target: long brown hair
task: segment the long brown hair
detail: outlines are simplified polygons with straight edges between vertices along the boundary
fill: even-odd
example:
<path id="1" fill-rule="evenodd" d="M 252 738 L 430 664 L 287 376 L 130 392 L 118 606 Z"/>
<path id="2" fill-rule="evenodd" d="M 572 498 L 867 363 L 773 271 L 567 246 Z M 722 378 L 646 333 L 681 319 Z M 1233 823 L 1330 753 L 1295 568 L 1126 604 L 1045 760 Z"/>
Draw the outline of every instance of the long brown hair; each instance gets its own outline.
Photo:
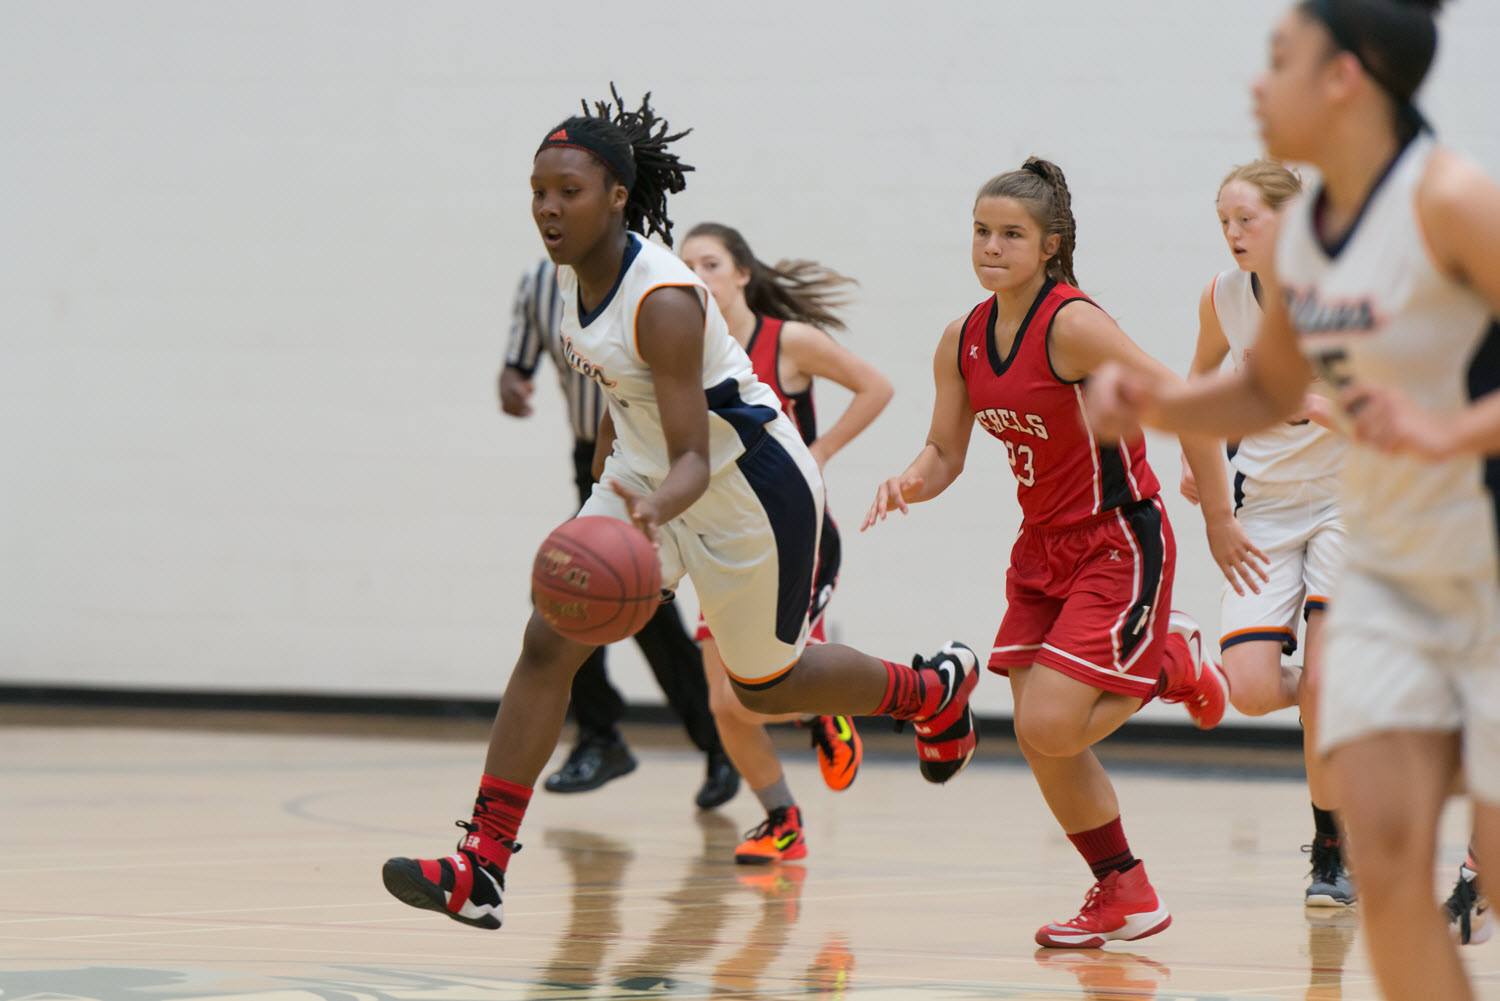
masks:
<path id="1" fill-rule="evenodd" d="M 979 190 L 975 201 L 988 197 L 1008 197 L 1020 202 L 1042 231 L 1043 239 L 1056 233 L 1060 238 L 1059 249 L 1047 262 L 1047 276 L 1074 286 L 1078 284 L 1072 267 L 1076 240 L 1076 225 L 1071 209 L 1071 197 L 1063 172 L 1053 162 L 1030 156 L 1020 169 L 1008 171 L 990 179 Z"/>
<path id="2" fill-rule="evenodd" d="M 769 266 L 755 257 L 742 234 L 731 226 L 706 221 L 693 227 L 684 238 L 707 237 L 720 241 L 738 267 L 751 277 L 744 291 L 747 304 L 753 313 L 778 319 L 804 322 L 823 329 L 846 330 L 845 324 L 836 312 L 849 304 L 842 288 L 859 284 L 855 280 L 810 260 L 784 260 Z"/>

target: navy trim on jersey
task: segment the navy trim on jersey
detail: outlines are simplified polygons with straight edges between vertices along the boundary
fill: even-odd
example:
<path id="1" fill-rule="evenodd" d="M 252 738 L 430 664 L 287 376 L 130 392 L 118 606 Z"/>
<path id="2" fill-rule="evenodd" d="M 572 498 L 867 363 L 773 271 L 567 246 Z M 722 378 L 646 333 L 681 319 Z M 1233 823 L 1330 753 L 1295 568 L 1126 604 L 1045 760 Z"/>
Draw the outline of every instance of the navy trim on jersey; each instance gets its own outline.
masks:
<path id="1" fill-rule="evenodd" d="M 1320 220 L 1325 202 L 1325 189 L 1321 181 L 1313 198 L 1310 219 L 1314 241 L 1329 261 L 1335 260 L 1349 244 L 1372 203 L 1397 164 L 1401 161 L 1413 141 L 1407 140 L 1384 168 L 1365 198 L 1349 227 L 1338 239 L 1331 242 L 1326 241 L 1320 227 Z"/>
<path id="2" fill-rule="evenodd" d="M 635 234 L 627 232 L 627 246 L 622 257 L 622 262 L 614 284 L 606 295 L 594 309 L 587 312 L 582 309 L 581 292 L 581 283 L 577 291 L 577 310 L 581 327 L 586 327 L 599 317 L 610 304 L 621 286 L 624 276 L 640 252 L 642 245 L 640 238 Z"/>
<path id="3" fill-rule="evenodd" d="M 1119 658 L 1122 663 L 1128 661 L 1137 645 L 1148 638 L 1147 621 L 1159 595 L 1164 558 L 1163 529 L 1163 514 L 1153 498 L 1120 507 L 1119 512 L 1138 547 L 1141 585 L 1140 593 L 1123 620 L 1119 638 L 1120 647 Z"/>
<path id="4" fill-rule="evenodd" d="M 1500 319 L 1492 319 L 1489 327 L 1472 358 L 1467 373 L 1467 387 L 1470 401 L 1474 401 L 1500 389 Z M 1483 481 L 1490 495 L 1492 514 L 1496 528 L 1496 538 L 1500 541 L 1500 456 L 1492 456 L 1480 460 L 1483 464 Z"/>
<path id="5" fill-rule="evenodd" d="M 795 644 L 808 614 L 813 592 L 814 567 L 818 554 L 818 505 L 800 468 L 778 440 L 765 431 L 765 426 L 778 412 L 764 406 L 747 404 L 740 398 L 738 384 L 730 378 L 706 391 L 710 409 L 730 423 L 747 449 L 735 462 L 757 496 L 771 524 L 778 555 L 778 587 L 775 635 L 782 643 Z M 755 422 L 754 415 L 765 414 L 767 419 Z"/>
<path id="6" fill-rule="evenodd" d="M 1234 507 L 1233 511 L 1236 516 L 1243 506 L 1245 498 L 1244 487 L 1246 479 L 1244 472 L 1236 471 L 1233 486 Z M 1231 459 L 1233 456 L 1233 452 L 1231 452 Z"/>
<path id="7" fill-rule="evenodd" d="M 995 336 L 995 327 L 998 314 L 998 297 L 991 297 L 991 308 L 986 328 L 986 349 L 993 373 L 999 377 L 1004 374 L 1016 358 L 1028 329 L 1038 310 L 1057 283 L 1054 279 L 1048 278 L 1042 286 L 1017 330 L 1008 356 L 1002 361 L 999 357 Z"/>
<path id="8" fill-rule="evenodd" d="M 1273 629 L 1266 629 L 1241 632 L 1221 642 L 1220 647 L 1221 653 L 1230 648 L 1246 642 L 1267 641 L 1280 642 L 1283 655 L 1294 654 L 1298 645 L 1295 636 L 1289 637 L 1285 630 Z"/>

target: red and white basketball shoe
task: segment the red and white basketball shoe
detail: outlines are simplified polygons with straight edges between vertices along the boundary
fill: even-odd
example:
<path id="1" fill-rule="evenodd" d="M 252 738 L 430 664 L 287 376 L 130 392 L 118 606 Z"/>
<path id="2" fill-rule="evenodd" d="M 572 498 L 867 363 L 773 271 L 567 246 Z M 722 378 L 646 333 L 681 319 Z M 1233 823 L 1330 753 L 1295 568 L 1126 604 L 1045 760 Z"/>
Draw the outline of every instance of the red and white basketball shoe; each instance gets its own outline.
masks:
<path id="1" fill-rule="evenodd" d="M 1079 914 L 1067 922 L 1044 925 L 1034 936 L 1040 946 L 1058 948 L 1096 948 L 1111 940 L 1133 941 L 1161 932 L 1171 924 L 1171 916 L 1148 881 L 1143 863 L 1138 862 L 1128 870 L 1111 872 L 1092 887 Z"/>
<path id="2" fill-rule="evenodd" d="M 1182 643 L 1186 648 L 1187 658 L 1176 656 L 1169 649 L 1163 655 L 1163 672 L 1167 683 L 1159 696 L 1166 703 L 1182 703 L 1199 729 L 1212 729 L 1222 721 L 1228 702 L 1228 681 L 1217 662 L 1204 656 L 1201 628 L 1191 616 L 1174 609 L 1169 616 L 1168 644 Z"/>

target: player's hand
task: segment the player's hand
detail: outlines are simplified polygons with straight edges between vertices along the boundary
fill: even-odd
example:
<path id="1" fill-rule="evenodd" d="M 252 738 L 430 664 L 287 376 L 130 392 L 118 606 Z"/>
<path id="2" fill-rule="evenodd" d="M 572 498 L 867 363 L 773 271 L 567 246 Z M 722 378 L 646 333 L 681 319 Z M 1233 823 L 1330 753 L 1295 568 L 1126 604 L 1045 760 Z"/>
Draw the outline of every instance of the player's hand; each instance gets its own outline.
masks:
<path id="1" fill-rule="evenodd" d="M 643 496 L 634 492 L 612 477 L 608 482 L 609 487 L 626 502 L 626 506 L 632 522 L 647 538 L 655 548 L 660 549 L 659 514 L 652 495 Z"/>
<path id="2" fill-rule="evenodd" d="M 1195 477 L 1190 466 L 1187 462 L 1185 456 L 1181 456 L 1181 475 L 1179 489 L 1182 496 L 1194 505 L 1200 504 L 1200 496 L 1197 486 Z"/>
<path id="3" fill-rule="evenodd" d="M 1206 530 L 1211 553 L 1225 578 L 1238 595 L 1243 596 L 1247 589 L 1256 594 L 1260 594 L 1260 582 L 1269 582 L 1269 560 L 1265 553 L 1250 542 L 1239 520 L 1231 516 L 1206 520 Z"/>
<path id="4" fill-rule="evenodd" d="M 1089 422 L 1096 436 L 1107 445 L 1139 434 L 1142 415 L 1155 401 L 1154 385 L 1143 375 L 1115 362 L 1106 362 L 1090 374 L 1085 385 L 1085 407 Z"/>
<path id="5" fill-rule="evenodd" d="M 1333 431 L 1339 431 L 1337 419 L 1330 401 L 1319 393 L 1304 393 L 1301 407 L 1288 422 L 1311 422 Z"/>
<path id="6" fill-rule="evenodd" d="M 1352 387 L 1341 396 L 1340 403 L 1353 420 L 1353 432 L 1356 439 L 1388 453 L 1405 453 L 1433 461 L 1447 460 L 1455 455 L 1456 443 L 1450 426 L 1414 403 L 1406 394 L 1396 387 L 1360 383 Z"/>
<path id="7" fill-rule="evenodd" d="M 920 476 L 914 476 L 908 479 L 901 477 L 893 477 L 881 483 L 877 488 L 875 499 L 865 518 L 860 530 L 865 531 L 879 521 L 883 521 L 893 506 L 904 514 L 909 514 L 909 506 L 905 493 L 918 491 L 924 481 Z"/>
<path id="8" fill-rule="evenodd" d="M 506 366 L 501 370 L 498 380 L 498 393 L 502 411 L 509 415 L 520 417 L 530 416 L 533 412 L 530 402 L 534 389 L 534 384 L 517 370 Z"/>

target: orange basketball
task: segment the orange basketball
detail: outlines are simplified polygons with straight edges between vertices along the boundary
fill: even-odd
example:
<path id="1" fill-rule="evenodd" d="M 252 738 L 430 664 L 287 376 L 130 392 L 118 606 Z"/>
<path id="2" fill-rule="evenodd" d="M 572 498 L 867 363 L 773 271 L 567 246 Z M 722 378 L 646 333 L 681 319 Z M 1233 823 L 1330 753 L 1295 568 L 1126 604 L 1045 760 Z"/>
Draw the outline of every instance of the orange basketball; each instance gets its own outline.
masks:
<path id="1" fill-rule="evenodd" d="M 558 633 L 581 644 L 604 645 L 631 637 L 653 616 L 661 601 L 661 571 L 657 552 L 645 535 L 632 524 L 606 516 L 583 516 L 563 523 L 548 536 L 536 554 L 532 576 L 532 602 L 545 621 Z"/>

